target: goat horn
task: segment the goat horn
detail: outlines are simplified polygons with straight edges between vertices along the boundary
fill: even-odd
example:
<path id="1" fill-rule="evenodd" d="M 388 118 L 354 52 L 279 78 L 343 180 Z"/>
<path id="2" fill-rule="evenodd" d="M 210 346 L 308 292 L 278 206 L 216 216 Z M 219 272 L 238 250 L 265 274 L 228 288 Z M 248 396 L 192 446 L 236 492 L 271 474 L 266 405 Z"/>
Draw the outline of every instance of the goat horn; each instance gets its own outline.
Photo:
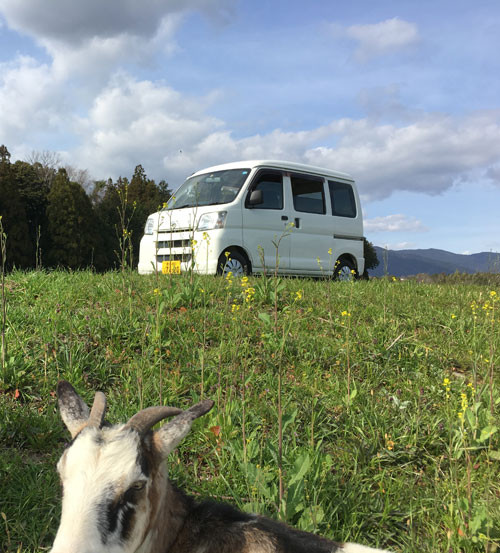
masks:
<path id="1" fill-rule="evenodd" d="M 127 426 L 132 428 L 138 432 L 142 436 L 148 432 L 155 424 L 168 417 L 177 415 L 183 412 L 181 409 L 167 406 L 160 406 L 156 407 L 151 407 L 144 409 L 136 414 L 128 421 Z"/>
<path id="2" fill-rule="evenodd" d="M 91 411 L 87 422 L 87 426 L 90 427 L 101 428 L 103 423 L 106 409 L 106 398 L 103 392 L 96 392 L 93 403 Z"/>

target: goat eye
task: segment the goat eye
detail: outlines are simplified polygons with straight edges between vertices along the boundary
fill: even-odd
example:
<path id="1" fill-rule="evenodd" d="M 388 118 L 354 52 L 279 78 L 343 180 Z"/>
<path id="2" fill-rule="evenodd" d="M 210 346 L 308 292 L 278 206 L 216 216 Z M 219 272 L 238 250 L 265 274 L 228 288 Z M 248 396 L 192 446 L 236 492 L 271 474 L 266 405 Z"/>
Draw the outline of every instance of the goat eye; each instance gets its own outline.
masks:
<path id="1" fill-rule="evenodd" d="M 142 495 L 142 491 L 146 485 L 146 481 L 136 481 L 124 492 L 119 501 L 121 505 L 128 504 L 136 504 L 140 499 Z"/>
<path id="2" fill-rule="evenodd" d="M 139 491 L 144 489 L 146 484 L 146 481 L 137 481 L 131 485 L 129 489 L 136 491 Z"/>

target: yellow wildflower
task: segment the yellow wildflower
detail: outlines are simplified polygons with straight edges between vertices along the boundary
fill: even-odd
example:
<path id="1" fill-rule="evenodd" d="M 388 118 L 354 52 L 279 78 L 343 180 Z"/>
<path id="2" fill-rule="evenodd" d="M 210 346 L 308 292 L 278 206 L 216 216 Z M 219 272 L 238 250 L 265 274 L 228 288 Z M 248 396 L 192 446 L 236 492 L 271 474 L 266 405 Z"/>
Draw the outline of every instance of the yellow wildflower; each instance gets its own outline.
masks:
<path id="1" fill-rule="evenodd" d="M 445 377 L 442 384 L 445 388 L 446 394 L 446 398 L 449 399 L 450 397 L 450 379 L 447 377 Z"/>
<path id="2" fill-rule="evenodd" d="M 462 392 L 461 395 L 461 408 L 458 414 L 459 419 L 463 421 L 464 415 L 468 407 L 468 398 L 466 393 Z"/>
<path id="3" fill-rule="evenodd" d="M 469 382 L 467 385 L 467 386 L 470 390 L 470 391 L 472 398 L 474 398 L 476 391 L 474 387 L 472 382 Z"/>
<path id="4" fill-rule="evenodd" d="M 244 291 L 246 295 L 245 300 L 246 303 L 250 303 L 252 301 L 255 294 L 255 288 L 251 287 L 249 287 L 244 290 Z"/>

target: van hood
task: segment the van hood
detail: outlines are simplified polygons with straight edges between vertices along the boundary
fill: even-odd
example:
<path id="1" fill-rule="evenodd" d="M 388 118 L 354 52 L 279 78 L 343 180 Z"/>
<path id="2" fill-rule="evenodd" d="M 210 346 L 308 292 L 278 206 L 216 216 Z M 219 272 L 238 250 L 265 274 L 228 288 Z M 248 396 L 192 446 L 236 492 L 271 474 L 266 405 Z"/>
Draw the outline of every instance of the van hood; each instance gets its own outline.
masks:
<path id="1" fill-rule="evenodd" d="M 195 208 L 186 208 L 170 210 L 166 210 L 158 213 L 159 221 L 158 228 L 160 232 L 176 230 L 193 230 L 193 226 L 197 223 L 199 219 L 203 214 L 221 210 L 221 205 L 211 205 Z"/>
<path id="2" fill-rule="evenodd" d="M 163 231 L 178 230 L 192 230 L 195 219 L 195 215 L 192 209 L 188 208 L 187 209 L 183 209 L 167 211 L 168 210 L 163 211 L 158 214 L 159 218 L 158 230 L 161 232 Z M 196 213 L 196 219 L 200 216 Z"/>

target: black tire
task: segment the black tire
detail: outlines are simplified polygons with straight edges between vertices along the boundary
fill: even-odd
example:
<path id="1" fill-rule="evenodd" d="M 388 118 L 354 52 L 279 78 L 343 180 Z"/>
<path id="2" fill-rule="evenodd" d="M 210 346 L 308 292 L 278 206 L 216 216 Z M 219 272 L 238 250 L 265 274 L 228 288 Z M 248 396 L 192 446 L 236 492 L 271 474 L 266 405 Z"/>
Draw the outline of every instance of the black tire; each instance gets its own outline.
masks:
<path id="1" fill-rule="evenodd" d="M 245 255 L 236 250 L 228 249 L 223 252 L 219 258 L 217 272 L 217 274 L 225 276 L 230 272 L 236 277 L 246 276 L 250 274 L 250 265 L 249 261 Z"/>
<path id="2" fill-rule="evenodd" d="M 353 263 L 347 259 L 341 258 L 337 260 L 334 272 L 334 279 L 340 281 L 350 281 L 358 278 L 358 274 L 356 269 Z"/>

